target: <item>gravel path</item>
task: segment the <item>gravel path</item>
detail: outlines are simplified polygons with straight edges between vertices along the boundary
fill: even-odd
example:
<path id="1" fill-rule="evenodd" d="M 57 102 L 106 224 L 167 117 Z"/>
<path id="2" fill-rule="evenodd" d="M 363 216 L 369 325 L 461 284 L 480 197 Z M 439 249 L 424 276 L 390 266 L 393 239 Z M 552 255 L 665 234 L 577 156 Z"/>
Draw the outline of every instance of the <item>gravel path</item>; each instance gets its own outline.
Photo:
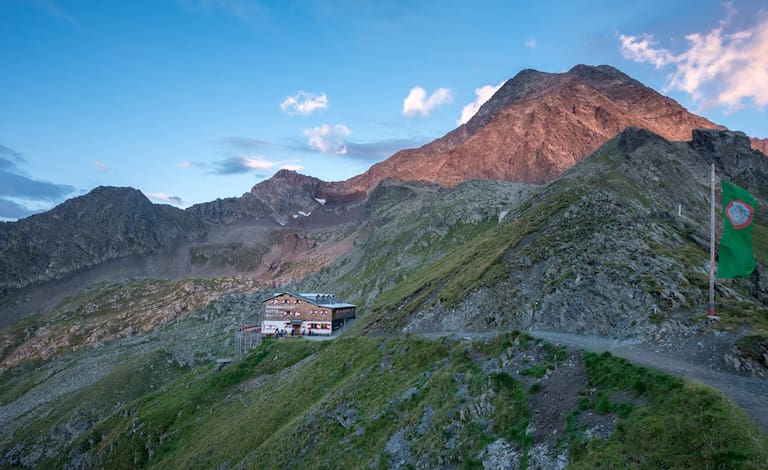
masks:
<path id="1" fill-rule="evenodd" d="M 616 356 L 624 358 L 638 364 L 651 367 L 694 380 L 717 389 L 730 397 L 753 418 L 762 431 L 768 432 L 768 380 L 746 377 L 715 369 L 707 363 L 708 357 L 703 353 L 698 361 L 692 354 L 679 354 L 672 352 L 663 353 L 650 350 L 646 344 L 628 341 L 617 341 L 599 338 L 543 331 L 528 331 L 531 335 L 551 342 L 596 352 L 607 351 Z"/>
<path id="2" fill-rule="evenodd" d="M 676 375 L 694 380 L 719 390 L 731 398 L 748 413 L 763 432 L 768 432 L 768 380 L 742 376 L 720 369 L 720 357 L 726 345 L 732 344 L 732 338 L 726 335 L 689 338 L 681 341 L 677 348 L 657 349 L 638 340 L 616 340 L 572 334 L 535 330 L 524 332 L 530 335 L 553 343 L 600 353 L 606 351 L 640 365 L 651 367 Z M 426 338 L 437 338 L 447 336 L 470 339 L 488 338 L 505 332 L 442 332 L 420 334 Z"/>

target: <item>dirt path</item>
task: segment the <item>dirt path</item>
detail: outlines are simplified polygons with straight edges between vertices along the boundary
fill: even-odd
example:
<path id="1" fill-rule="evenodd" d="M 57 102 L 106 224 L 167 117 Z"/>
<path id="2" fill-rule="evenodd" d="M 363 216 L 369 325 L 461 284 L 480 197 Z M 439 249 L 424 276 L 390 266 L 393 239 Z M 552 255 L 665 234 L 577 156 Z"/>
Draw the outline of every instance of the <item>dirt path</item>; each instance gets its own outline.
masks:
<path id="1" fill-rule="evenodd" d="M 691 359 L 653 351 L 644 344 L 635 342 L 624 342 L 569 334 L 541 331 L 528 331 L 532 336 L 563 345 L 581 348 L 595 352 L 607 351 L 616 356 L 624 358 L 638 364 L 659 369 L 680 376 L 692 379 L 717 389 L 730 397 L 746 411 L 764 432 L 768 432 L 768 380 L 746 377 L 714 369 L 710 366 L 696 363 Z"/>
<path id="2" fill-rule="evenodd" d="M 533 336 L 554 343 L 600 353 L 606 351 L 640 365 L 651 367 L 676 375 L 694 380 L 719 390 L 731 398 L 748 413 L 763 432 L 768 432 L 768 380 L 741 376 L 720 369 L 713 357 L 719 354 L 717 345 L 713 338 L 695 338 L 681 342 L 681 347 L 667 351 L 654 350 L 650 345 L 636 341 L 623 341 L 546 331 L 533 330 L 525 332 Z M 429 333 L 421 335 L 426 338 L 445 336 L 464 337 L 470 339 L 488 338 L 504 332 L 452 332 L 450 333 Z M 728 344 L 727 338 L 723 338 L 722 344 Z"/>

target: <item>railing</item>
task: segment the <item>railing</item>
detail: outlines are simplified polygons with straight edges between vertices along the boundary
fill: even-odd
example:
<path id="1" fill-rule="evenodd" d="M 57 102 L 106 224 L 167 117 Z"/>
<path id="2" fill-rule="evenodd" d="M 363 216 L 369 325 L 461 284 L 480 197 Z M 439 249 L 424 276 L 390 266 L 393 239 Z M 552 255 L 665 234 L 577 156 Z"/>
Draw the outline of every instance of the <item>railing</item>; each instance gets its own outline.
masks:
<path id="1" fill-rule="evenodd" d="M 250 350 L 258 346 L 262 343 L 262 336 L 260 332 L 256 331 L 238 331 L 235 335 L 235 352 L 238 356 L 246 353 Z"/>

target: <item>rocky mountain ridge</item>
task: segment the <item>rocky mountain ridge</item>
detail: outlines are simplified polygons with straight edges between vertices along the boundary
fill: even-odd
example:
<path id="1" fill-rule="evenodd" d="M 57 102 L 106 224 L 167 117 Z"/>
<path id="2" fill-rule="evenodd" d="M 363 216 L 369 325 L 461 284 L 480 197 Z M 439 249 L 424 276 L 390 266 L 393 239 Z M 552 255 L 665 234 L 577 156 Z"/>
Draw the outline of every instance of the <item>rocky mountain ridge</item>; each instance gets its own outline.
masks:
<path id="1" fill-rule="evenodd" d="M 565 73 L 546 73 L 528 69 L 522 71 L 503 85 L 472 119 L 444 136 L 417 149 L 403 150 L 358 176 L 331 186 L 333 194 L 369 193 L 381 179 L 424 180 L 446 185 L 454 185 L 467 179 L 489 178 L 528 183 L 545 183 L 551 181 L 627 127 L 645 128 L 672 141 L 690 140 L 692 130 L 698 128 L 724 128 L 702 117 L 692 114 L 676 102 L 607 65 L 596 66 L 578 65 Z"/>
<path id="2" fill-rule="evenodd" d="M 62 277 L 74 272 L 112 260 L 135 254 L 144 255 L 166 249 L 178 240 L 196 240 L 205 234 L 205 226 L 198 218 L 189 213 L 171 206 L 152 204 L 140 191 L 130 188 L 98 187 L 86 195 L 68 200 L 49 211 L 13 222 L 0 224 L 0 292 Z"/>
<path id="3" fill-rule="evenodd" d="M 766 250 L 758 251 L 758 273 L 747 279 L 718 282 L 719 325 L 702 318 L 706 287 L 706 221 L 708 217 L 708 164 L 714 161 L 719 174 L 749 189 L 764 204 L 767 195 L 760 186 L 768 175 L 767 159 L 750 148 L 746 135 L 701 129 L 690 142 L 670 142 L 643 129 L 629 128 L 553 182 L 544 186 L 485 180 L 468 181 L 451 188 L 425 182 L 383 181 L 366 201 L 355 244 L 331 266 L 286 289 L 330 289 L 360 306 L 360 316 L 343 337 L 324 344 L 294 338 L 266 342 L 263 347 L 216 373 L 214 359 L 231 353 L 231 335 L 240 323 L 252 321 L 266 293 L 230 296 L 173 312 L 139 298 L 144 290 L 151 302 L 164 302 L 154 283 L 105 286 L 62 306 L 51 321 L 64 317 L 64 324 L 18 324 L 0 351 L 12 368 L 0 373 L 0 426 L 0 465 L 100 466 L 143 465 L 174 466 L 272 463 L 276 466 L 328 465 L 332 462 L 440 466 L 474 459 L 489 466 L 529 464 L 550 468 L 563 462 L 593 468 L 614 445 L 627 467 L 654 456 L 657 466 L 677 467 L 689 454 L 725 455 L 733 442 L 753 443 L 749 462 L 766 462 L 759 434 L 738 409 L 720 407 L 716 392 L 602 355 L 567 351 L 506 330 L 532 327 L 631 340 L 624 344 L 646 343 L 672 353 L 685 344 L 689 357 L 706 357 L 715 367 L 749 373 L 740 362 L 724 363 L 721 349 L 711 352 L 707 336 L 730 339 L 743 329 L 766 324 Z M 668 434 L 650 449 L 637 445 L 634 436 L 650 428 L 647 419 L 659 420 Z M 679 439 L 693 429 L 719 436 L 715 450 Z M 186 300 L 188 287 L 183 283 L 165 286 L 172 306 Z M 283 407 L 285 396 L 316 396 L 298 407 Z M 718 411 L 723 417 L 702 427 L 701 414 Z M 69 342 L 56 341 L 49 357 L 43 354 L 46 339 L 59 337 Z M 27 350 L 45 358 L 41 366 L 20 356 Z M 117 335 L 113 341 L 89 343 L 94 334 Z M 101 315 L 112 315 L 120 328 L 114 333 Z M 288 437 L 299 453 L 279 451 Z M 213 291 L 200 285 L 203 300 Z M 143 314 L 122 318 L 132 308 Z M 134 321 L 154 327 L 145 332 Z M 761 230 L 768 221 L 759 213 Z"/>
<path id="4" fill-rule="evenodd" d="M 340 182 L 326 182 L 285 169 L 257 185 L 242 196 L 198 204 L 182 212 L 168 206 L 152 206 L 139 192 L 113 191 L 111 203 L 101 189 L 61 208 L 16 223 L 0 224 L 0 292 L 61 278 L 130 255 L 142 256 L 153 253 L 168 253 L 152 265 L 174 265 L 173 270 L 152 269 L 145 274 L 163 277 L 185 270 L 196 275 L 248 275 L 267 282 L 283 282 L 300 278 L 331 263 L 354 239 L 338 236 L 351 233 L 345 224 L 360 224 L 375 201 L 367 202 L 381 182 L 392 179 L 427 181 L 449 187 L 470 179 L 499 179 L 539 183 L 552 180 L 627 126 L 643 127 L 673 142 L 689 140 L 692 130 L 699 127 L 721 128 L 611 67 L 578 65 L 565 73 L 556 74 L 524 69 L 508 82 L 465 125 L 418 149 L 403 150 L 359 176 Z M 66 213 L 69 221 L 59 228 L 57 218 Z M 307 268 L 298 269 L 296 261 L 307 258 Z M 765 146 L 766 140 L 752 139 L 752 146 Z M 82 207 L 79 212 L 66 209 L 74 204 Z M 173 239 L 182 243 L 172 252 Z"/>

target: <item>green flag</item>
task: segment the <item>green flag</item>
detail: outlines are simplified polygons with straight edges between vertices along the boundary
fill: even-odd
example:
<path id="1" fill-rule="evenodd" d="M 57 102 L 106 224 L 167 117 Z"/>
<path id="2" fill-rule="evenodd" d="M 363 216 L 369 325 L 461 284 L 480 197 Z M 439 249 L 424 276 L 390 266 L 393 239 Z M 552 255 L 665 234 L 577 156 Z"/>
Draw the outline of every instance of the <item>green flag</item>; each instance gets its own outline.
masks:
<path id="1" fill-rule="evenodd" d="M 723 180 L 722 185 L 722 206 L 724 222 L 724 226 L 719 249 L 717 278 L 730 278 L 749 275 L 754 269 L 755 265 L 752 248 L 752 230 L 756 204 L 754 197 L 744 189 Z"/>

